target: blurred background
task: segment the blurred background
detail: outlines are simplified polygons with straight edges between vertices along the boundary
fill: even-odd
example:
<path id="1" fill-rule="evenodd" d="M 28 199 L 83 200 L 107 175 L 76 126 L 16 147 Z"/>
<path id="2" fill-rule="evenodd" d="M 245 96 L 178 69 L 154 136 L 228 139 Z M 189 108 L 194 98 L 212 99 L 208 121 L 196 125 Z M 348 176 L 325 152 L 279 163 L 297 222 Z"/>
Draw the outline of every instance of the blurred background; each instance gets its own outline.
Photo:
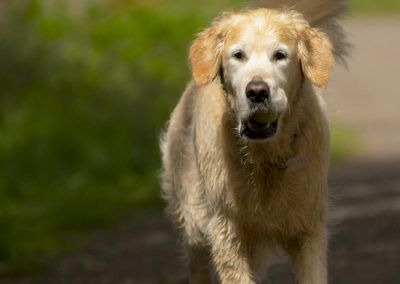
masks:
<path id="1" fill-rule="evenodd" d="M 223 10 L 243 7 L 247 1 L 231 0 L 193 2 L 180 0 L 0 0 L 0 283 L 185 283 L 185 266 L 177 247 L 177 237 L 163 216 L 157 176 L 160 168 L 158 135 L 189 79 L 189 71 L 186 60 L 188 47 L 195 34 Z M 348 66 L 335 68 L 327 96 L 332 126 L 332 169 L 330 178 L 333 200 L 332 238 L 330 253 L 331 283 L 400 283 L 398 268 L 400 263 L 400 95 L 398 86 L 400 70 L 400 0 L 351 0 L 351 13 L 345 23 L 354 47 Z M 277 258 L 268 283 L 294 283 L 285 259 Z"/>

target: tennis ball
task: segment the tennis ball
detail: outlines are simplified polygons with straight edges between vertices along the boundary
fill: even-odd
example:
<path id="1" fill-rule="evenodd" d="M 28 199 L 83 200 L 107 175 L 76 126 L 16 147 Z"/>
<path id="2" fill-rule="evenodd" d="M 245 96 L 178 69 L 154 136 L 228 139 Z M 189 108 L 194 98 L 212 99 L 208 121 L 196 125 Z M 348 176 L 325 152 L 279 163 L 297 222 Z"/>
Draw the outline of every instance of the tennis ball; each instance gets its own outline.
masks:
<path id="1" fill-rule="evenodd" d="M 279 114 L 275 113 L 257 112 L 253 115 L 253 120 L 254 120 L 259 123 L 265 123 L 263 124 L 270 123 L 271 123 L 275 121 L 279 118 Z"/>

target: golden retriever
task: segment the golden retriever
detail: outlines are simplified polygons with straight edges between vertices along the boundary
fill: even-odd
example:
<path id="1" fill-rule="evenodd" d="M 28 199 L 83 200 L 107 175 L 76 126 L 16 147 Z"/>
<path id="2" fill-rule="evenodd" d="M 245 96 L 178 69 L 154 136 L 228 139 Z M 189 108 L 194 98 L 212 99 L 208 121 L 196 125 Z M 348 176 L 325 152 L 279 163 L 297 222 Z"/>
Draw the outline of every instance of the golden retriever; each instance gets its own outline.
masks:
<path id="1" fill-rule="evenodd" d="M 191 283 L 211 283 L 214 270 L 221 283 L 256 283 L 269 257 L 278 248 L 286 252 L 291 259 L 298 282 L 304 284 L 327 284 L 326 252 L 327 242 L 326 222 L 327 208 L 327 177 L 329 158 L 329 129 L 320 90 L 326 86 L 334 59 L 344 56 L 346 44 L 343 31 L 337 20 L 343 9 L 343 2 L 336 0 L 265 1 L 264 7 L 223 14 L 199 35 L 190 47 L 189 58 L 193 78 L 172 114 L 168 127 L 161 140 L 163 166 L 162 181 L 163 194 L 168 204 L 168 211 L 180 229 L 185 250 L 189 259 Z M 286 3 L 295 6 L 278 9 Z"/>

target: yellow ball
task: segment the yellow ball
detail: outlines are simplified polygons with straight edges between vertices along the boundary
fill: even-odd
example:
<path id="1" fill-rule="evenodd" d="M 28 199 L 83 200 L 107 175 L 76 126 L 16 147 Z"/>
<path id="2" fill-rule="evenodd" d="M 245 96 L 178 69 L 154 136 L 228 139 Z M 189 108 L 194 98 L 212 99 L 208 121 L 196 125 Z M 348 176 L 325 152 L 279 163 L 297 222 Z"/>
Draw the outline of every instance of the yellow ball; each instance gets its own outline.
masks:
<path id="1" fill-rule="evenodd" d="M 280 116 L 276 113 L 256 112 L 253 116 L 253 118 L 254 120 L 259 123 L 270 123 L 276 121 L 279 117 Z"/>

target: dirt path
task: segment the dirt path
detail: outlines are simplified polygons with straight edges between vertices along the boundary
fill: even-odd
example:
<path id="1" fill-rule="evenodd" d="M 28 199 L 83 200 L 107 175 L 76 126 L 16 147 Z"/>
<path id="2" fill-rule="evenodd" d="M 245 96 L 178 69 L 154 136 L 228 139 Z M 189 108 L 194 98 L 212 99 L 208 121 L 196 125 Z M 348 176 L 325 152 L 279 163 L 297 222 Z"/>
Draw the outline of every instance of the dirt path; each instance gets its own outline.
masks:
<path id="1" fill-rule="evenodd" d="M 398 268 L 400 264 L 400 176 L 398 171 L 400 164 L 400 159 L 382 163 L 375 161 L 366 161 L 352 162 L 332 169 L 330 180 L 334 213 L 330 224 L 331 236 L 329 259 L 330 284 L 353 284 L 400 283 L 400 276 Z M 88 283 L 127 284 L 131 283 L 144 284 L 170 283 L 179 284 L 186 283 L 185 266 L 178 254 L 177 238 L 162 213 L 149 211 L 140 215 L 111 232 L 98 234 L 85 252 L 68 256 L 56 263 L 49 273 L 36 279 L 29 279 L 14 281 L 8 281 L 3 283 L 65 283 L 84 284 Z M 294 283 L 293 276 L 285 259 L 279 256 L 270 270 L 270 280 L 263 283 L 278 283 L 283 284 Z"/>
<path id="2" fill-rule="evenodd" d="M 352 58 L 349 62 L 350 71 L 340 68 L 335 70 L 331 86 L 330 110 L 331 116 L 353 126 L 359 133 L 364 143 L 364 158 L 332 169 L 330 179 L 334 214 L 331 227 L 332 234 L 330 245 L 330 283 L 351 284 L 400 283 L 400 173 L 400 89 L 397 84 L 400 80 L 400 19 L 360 19 L 349 22 L 349 30 L 352 35 L 356 49 Z M 1 283 L 83 283 L 143 284 L 164 283 L 186 283 L 185 267 L 177 252 L 177 239 L 161 212 L 146 212 L 110 232 L 94 234 L 94 240 L 83 253 L 67 256 L 54 264 L 49 273 L 39 276 L 35 279 L 0 280 Z M 294 283 L 291 272 L 284 258 L 277 258 L 276 263 L 271 269 L 269 283 Z"/>

